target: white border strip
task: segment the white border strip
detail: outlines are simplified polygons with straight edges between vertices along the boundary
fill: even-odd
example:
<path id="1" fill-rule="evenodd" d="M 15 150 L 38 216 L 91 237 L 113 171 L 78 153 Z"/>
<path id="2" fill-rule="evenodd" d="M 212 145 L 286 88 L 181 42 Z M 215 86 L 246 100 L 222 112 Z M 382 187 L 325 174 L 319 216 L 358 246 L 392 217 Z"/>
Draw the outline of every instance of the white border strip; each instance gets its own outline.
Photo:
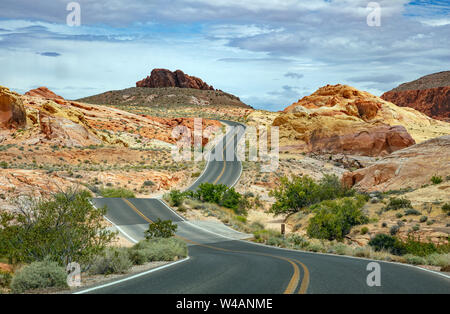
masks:
<path id="1" fill-rule="evenodd" d="M 118 284 L 124 282 L 135 279 L 163 269 L 170 267 L 183 262 L 187 261 L 191 258 L 188 256 L 187 258 L 168 264 L 159 267 L 134 275 L 115 281 L 109 283 L 79 291 L 77 292 L 72 293 L 75 294 L 84 294 L 93 291 L 101 289 Z"/>

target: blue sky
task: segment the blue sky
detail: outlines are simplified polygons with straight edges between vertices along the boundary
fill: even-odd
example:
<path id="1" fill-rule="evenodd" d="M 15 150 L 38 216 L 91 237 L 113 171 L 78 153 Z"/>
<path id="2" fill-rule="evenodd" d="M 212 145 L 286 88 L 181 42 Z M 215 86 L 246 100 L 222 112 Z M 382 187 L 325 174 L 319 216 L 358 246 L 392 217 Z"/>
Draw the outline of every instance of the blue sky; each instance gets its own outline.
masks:
<path id="1" fill-rule="evenodd" d="M 450 4 L 446 1 L 424 1 L 388 0 L 378 1 L 381 8 L 381 27 L 369 27 L 366 21 L 369 1 L 357 0 L 317 0 L 311 1 L 289 0 L 108 0 L 80 0 L 81 14 L 81 27 L 66 26 L 68 0 L 2 0 L 0 14 L 0 84 L 22 93 L 39 86 L 46 86 L 68 99 L 74 99 L 107 91 L 135 86 L 135 82 L 147 76 L 153 68 L 181 69 L 186 73 L 197 76 L 217 88 L 234 94 L 253 107 L 271 110 L 280 110 L 324 85 L 342 83 L 379 95 L 401 83 L 435 72 L 449 70 L 450 58 Z"/>

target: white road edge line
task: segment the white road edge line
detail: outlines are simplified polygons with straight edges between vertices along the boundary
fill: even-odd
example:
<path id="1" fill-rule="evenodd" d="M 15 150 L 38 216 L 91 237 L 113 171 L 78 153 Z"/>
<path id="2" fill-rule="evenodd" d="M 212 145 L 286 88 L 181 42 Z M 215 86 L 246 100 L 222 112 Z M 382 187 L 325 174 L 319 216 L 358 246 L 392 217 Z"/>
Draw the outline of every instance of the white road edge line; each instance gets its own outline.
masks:
<path id="1" fill-rule="evenodd" d="M 97 286 L 76 292 L 72 293 L 74 294 L 84 294 L 93 291 L 101 289 L 114 285 L 131 280 L 141 277 L 160 270 L 170 267 L 183 262 L 187 261 L 191 258 L 189 256 L 181 260 L 152 269 L 149 270 L 144 272 L 133 275 L 129 277 L 98 286 Z"/>

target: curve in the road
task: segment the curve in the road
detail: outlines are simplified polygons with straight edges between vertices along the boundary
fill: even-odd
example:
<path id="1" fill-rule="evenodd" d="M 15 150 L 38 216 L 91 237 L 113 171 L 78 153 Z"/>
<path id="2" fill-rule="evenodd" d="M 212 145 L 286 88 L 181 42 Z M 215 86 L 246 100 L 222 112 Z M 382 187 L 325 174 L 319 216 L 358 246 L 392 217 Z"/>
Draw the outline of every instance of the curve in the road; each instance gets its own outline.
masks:
<path id="1" fill-rule="evenodd" d="M 450 293 L 450 282 L 449 278 L 433 272 L 428 272 L 418 268 L 393 263 L 377 261 L 382 267 L 382 285 L 378 287 L 369 287 L 366 282 L 367 272 L 366 267 L 370 260 L 365 259 L 290 250 L 265 246 L 224 236 L 202 228 L 193 224 L 174 211 L 160 199 L 109 199 L 93 199 L 96 206 L 108 206 L 107 218 L 129 237 L 136 241 L 143 238 L 143 232 L 148 228 L 148 224 L 157 218 L 174 221 L 179 227 L 176 235 L 188 242 L 190 258 L 172 266 L 130 277 L 105 285 L 91 288 L 80 292 L 99 293 L 227 293 L 241 294 L 252 293 L 258 294 L 302 293 Z M 189 189 L 195 190 L 202 182 L 222 183 L 231 186 L 237 182 L 242 170 L 242 163 L 236 159 L 232 161 L 209 160 L 203 173 Z M 213 154 L 220 144 L 225 156 L 227 148 L 235 150 L 235 145 L 231 146 L 224 139 L 212 150 Z M 234 127 L 239 124 L 234 122 L 226 122 Z M 234 134 L 232 138 L 237 139 L 238 135 Z"/>

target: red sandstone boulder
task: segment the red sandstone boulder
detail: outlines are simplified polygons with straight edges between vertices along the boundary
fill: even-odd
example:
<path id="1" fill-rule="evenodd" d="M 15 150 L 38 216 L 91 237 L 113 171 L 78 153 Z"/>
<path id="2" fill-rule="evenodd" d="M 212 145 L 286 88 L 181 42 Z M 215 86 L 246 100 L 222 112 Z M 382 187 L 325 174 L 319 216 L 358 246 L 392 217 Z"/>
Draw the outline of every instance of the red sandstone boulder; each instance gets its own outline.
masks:
<path id="1" fill-rule="evenodd" d="M 188 88 L 204 90 L 214 90 L 214 88 L 204 82 L 199 78 L 192 76 L 186 74 L 180 70 L 176 70 L 175 72 L 165 69 L 155 69 L 151 71 L 151 75 L 140 81 L 136 82 L 136 87 L 159 88 L 169 87 Z"/>
<path id="2" fill-rule="evenodd" d="M 8 88 L 0 86 L 0 128 L 20 128 L 26 126 L 26 112 L 20 95 L 9 90 Z"/>

